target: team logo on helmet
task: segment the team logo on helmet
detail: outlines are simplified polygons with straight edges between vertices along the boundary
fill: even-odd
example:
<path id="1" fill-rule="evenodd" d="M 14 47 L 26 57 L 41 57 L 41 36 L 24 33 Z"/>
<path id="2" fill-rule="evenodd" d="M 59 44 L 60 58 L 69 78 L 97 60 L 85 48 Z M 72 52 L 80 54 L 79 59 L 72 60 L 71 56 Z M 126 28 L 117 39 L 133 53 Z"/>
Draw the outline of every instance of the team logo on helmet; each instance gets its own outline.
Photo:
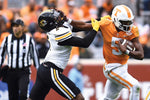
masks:
<path id="1" fill-rule="evenodd" d="M 45 20 L 41 20 L 40 23 L 40 27 L 44 27 L 47 23 L 47 21 Z"/>
<path id="2" fill-rule="evenodd" d="M 64 17 L 64 16 L 63 12 L 53 9 L 51 9 L 49 10 L 44 11 L 39 15 L 38 22 L 38 23 L 41 29 L 43 29 L 45 31 L 50 31 L 55 28 L 59 28 L 57 27 L 62 26 L 65 21 L 63 17 Z"/>

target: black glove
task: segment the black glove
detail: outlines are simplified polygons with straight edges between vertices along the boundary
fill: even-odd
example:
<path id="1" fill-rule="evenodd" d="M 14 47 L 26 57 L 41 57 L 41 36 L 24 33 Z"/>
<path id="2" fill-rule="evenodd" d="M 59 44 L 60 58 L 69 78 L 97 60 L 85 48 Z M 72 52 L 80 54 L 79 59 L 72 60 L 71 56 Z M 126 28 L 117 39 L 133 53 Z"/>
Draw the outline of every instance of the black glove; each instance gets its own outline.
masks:
<path id="1" fill-rule="evenodd" d="M 0 70 L 0 78 L 2 78 L 2 81 L 5 82 L 6 82 L 7 73 L 9 68 L 8 65 L 3 66 Z"/>

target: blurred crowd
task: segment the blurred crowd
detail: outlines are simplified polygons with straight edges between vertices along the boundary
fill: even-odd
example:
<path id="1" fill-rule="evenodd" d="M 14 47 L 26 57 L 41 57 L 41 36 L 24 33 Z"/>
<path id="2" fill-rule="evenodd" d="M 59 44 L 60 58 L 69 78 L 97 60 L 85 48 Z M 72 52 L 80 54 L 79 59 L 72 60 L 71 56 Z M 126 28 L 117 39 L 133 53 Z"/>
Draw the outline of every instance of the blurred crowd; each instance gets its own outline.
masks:
<path id="1" fill-rule="evenodd" d="M 24 6 L 19 6 L 22 5 L 18 3 L 15 7 L 10 8 L 8 4 L 12 4 L 9 2 L 13 2 L 13 0 L 4 0 L 0 0 L 0 46 L 1 44 L 3 39 L 7 36 L 12 33 L 11 25 L 12 21 L 18 18 L 21 18 L 25 23 L 25 28 L 24 32 L 29 35 L 33 37 L 36 43 L 36 47 L 39 53 L 39 58 L 44 58 L 47 52 L 50 45 L 47 40 L 47 36 L 44 31 L 43 31 L 39 28 L 37 23 L 38 15 L 43 11 L 47 9 L 55 8 L 63 11 L 67 17 L 75 20 L 90 21 L 91 18 L 95 18 L 98 19 L 103 16 L 107 15 L 111 15 L 111 12 L 115 5 L 122 4 L 124 4 L 130 7 L 133 11 L 135 15 L 135 25 L 137 25 L 139 29 L 140 35 L 139 39 L 143 46 L 145 54 L 145 58 L 150 58 L 150 24 L 149 20 L 150 14 L 150 8 L 149 3 L 150 5 L 150 0 L 21 0 L 22 2 L 24 1 Z M 79 58 L 99 58 L 103 59 L 102 49 L 103 43 L 101 34 L 97 34 L 97 35 L 90 47 L 86 49 L 74 47 L 73 48 L 70 60 L 74 61 L 78 61 Z M 73 33 L 73 34 L 81 37 L 85 35 L 87 32 L 80 32 L 76 33 Z"/>

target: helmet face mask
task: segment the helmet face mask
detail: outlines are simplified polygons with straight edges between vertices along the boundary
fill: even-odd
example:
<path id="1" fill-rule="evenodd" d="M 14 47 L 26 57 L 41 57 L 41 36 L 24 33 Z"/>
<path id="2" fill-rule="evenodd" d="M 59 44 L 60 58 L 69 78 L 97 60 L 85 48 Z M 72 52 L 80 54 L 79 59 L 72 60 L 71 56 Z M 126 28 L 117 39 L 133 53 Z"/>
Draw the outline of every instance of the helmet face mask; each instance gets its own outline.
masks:
<path id="1" fill-rule="evenodd" d="M 43 11 L 39 16 L 38 21 L 38 23 L 39 27 L 45 31 L 51 31 L 52 29 L 57 28 L 62 25 L 63 25 L 64 21 L 63 18 L 64 16 L 62 12 L 61 14 L 61 12 L 54 9 L 50 9 L 48 10 Z"/>
<path id="2" fill-rule="evenodd" d="M 117 28 L 121 30 L 126 32 L 130 32 L 132 28 L 133 24 L 133 21 L 134 17 L 132 11 L 130 10 L 131 9 L 124 5 L 120 5 L 118 6 L 117 6 L 113 9 L 112 16 L 111 16 L 114 23 Z"/>
<path id="3" fill-rule="evenodd" d="M 118 21 L 121 23 L 120 28 L 122 30 L 126 32 L 130 31 L 133 25 L 133 21 L 120 21 L 122 20 Z"/>

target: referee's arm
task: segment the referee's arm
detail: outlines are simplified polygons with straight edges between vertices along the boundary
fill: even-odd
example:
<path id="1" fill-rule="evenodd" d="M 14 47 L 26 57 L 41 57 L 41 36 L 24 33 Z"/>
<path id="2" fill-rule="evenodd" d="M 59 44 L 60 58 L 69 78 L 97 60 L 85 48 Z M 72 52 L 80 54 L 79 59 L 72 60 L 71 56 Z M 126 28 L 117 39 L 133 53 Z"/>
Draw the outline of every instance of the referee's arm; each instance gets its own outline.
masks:
<path id="1" fill-rule="evenodd" d="M 5 59 L 6 47 L 7 46 L 6 43 L 8 38 L 6 36 L 2 43 L 0 49 L 0 67 L 1 67 Z"/>
<path id="2" fill-rule="evenodd" d="M 35 45 L 35 43 L 32 37 L 31 39 L 31 48 L 32 48 L 31 52 L 34 64 L 34 65 L 36 68 L 37 70 L 39 67 L 39 63 L 40 65 L 38 55 Z"/>

